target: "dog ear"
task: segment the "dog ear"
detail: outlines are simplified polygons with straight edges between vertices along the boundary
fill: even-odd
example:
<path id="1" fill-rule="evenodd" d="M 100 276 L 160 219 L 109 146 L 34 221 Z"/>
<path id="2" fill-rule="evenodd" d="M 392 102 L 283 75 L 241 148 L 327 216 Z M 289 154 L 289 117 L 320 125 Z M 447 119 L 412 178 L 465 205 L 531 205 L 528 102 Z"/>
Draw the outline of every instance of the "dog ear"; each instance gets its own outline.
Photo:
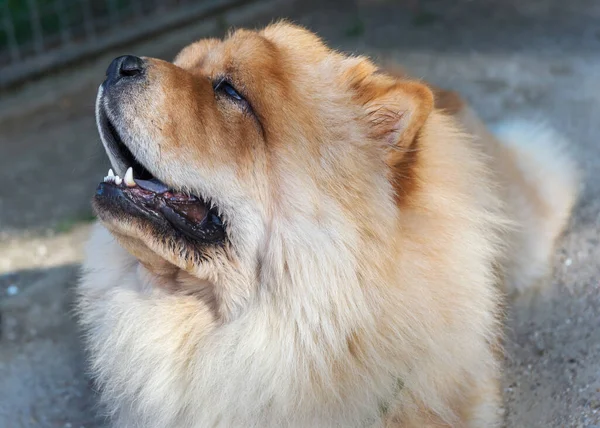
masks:
<path id="1" fill-rule="evenodd" d="M 367 59 L 360 57 L 346 59 L 347 67 L 341 78 L 352 88 L 355 98 L 364 111 L 364 116 L 370 137 L 380 142 L 391 151 L 401 152 L 409 148 L 428 118 L 434 107 L 434 96 L 432 90 L 427 86 L 419 82 L 406 79 L 401 74 L 391 75 L 380 70 Z"/>
<path id="2" fill-rule="evenodd" d="M 434 97 L 432 91 L 425 85 L 414 81 L 404 80 L 397 80 L 386 77 L 375 76 L 367 89 L 369 93 L 364 104 L 369 131 L 371 137 L 381 142 L 392 150 L 396 149 L 400 150 L 409 148 L 428 118 L 434 106 Z"/>

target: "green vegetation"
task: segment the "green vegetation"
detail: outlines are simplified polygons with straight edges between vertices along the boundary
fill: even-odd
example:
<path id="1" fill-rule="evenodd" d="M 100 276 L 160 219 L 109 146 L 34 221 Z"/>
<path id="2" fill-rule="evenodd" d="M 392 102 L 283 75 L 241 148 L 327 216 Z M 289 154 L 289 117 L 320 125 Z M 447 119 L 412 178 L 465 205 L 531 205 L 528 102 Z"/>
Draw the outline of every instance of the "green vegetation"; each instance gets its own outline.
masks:
<path id="1" fill-rule="evenodd" d="M 85 1 L 75 0 L 0 0 L 0 56 L 4 56 L 8 48 L 9 40 L 9 33 L 5 22 L 10 22 L 13 28 L 16 44 L 21 48 L 32 45 L 35 40 L 35 25 L 31 6 L 35 7 L 39 20 L 39 24 L 45 43 L 52 45 L 64 34 L 69 33 L 70 37 L 77 39 L 84 34 L 86 21 L 93 21 L 95 27 L 105 27 L 112 17 L 118 15 L 125 16 L 132 11 L 132 0 L 89 0 Z"/>

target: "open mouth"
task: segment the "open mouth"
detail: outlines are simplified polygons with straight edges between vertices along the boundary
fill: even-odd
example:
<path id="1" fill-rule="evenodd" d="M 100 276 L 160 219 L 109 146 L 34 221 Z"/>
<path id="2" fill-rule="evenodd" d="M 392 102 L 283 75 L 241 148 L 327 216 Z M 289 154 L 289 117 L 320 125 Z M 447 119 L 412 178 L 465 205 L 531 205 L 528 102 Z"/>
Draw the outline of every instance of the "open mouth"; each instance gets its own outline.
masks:
<path id="1" fill-rule="evenodd" d="M 101 137 L 107 151 L 124 167 L 131 166 L 134 170 L 136 177 L 142 179 L 149 180 L 153 178 L 152 174 L 140 163 L 137 160 L 132 152 L 122 140 L 116 128 L 108 117 L 103 104 L 97 107 L 97 123 Z"/>
<path id="2" fill-rule="evenodd" d="M 121 165 L 129 165 L 123 178 L 115 175 L 111 168 L 96 190 L 95 203 L 101 218 L 106 214 L 116 214 L 137 217 L 161 227 L 170 226 L 188 238 L 205 243 L 219 243 L 225 239 L 225 232 L 223 223 L 215 208 L 211 208 L 211 204 L 197 196 L 174 190 L 152 175 L 150 171 L 137 161 L 133 154 L 121 139 L 117 131 L 105 116 L 99 122 L 100 131 L 107 149 Z"/>

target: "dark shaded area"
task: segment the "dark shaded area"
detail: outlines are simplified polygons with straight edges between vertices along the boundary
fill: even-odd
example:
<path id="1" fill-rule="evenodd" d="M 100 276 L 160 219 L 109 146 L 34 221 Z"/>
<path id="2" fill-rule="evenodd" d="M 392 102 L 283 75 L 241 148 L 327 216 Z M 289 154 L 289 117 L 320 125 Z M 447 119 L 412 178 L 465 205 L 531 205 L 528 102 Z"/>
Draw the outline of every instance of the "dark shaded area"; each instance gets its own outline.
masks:
<path id="1" fill-rule="evenodd" d="M 330 0 L 323 2 L 308 0 L 304 2 L 297 2 L 297 11 L 307 13 L 319 9 L 330 25 L 319 25 L 319 32 L 326 37 L 335 33 L 341 33 L 351 37 L 363 37 L 368 44 L 375 43 L 378 49 L 409 49 L 415 51 L 514 53 L 530 52 L 535 55 L 548 54 L 566 49 L 570 52 L 582 52 L 597 53 L 600 48 L 600 3 L 588 0 L 565 1 L 549 0 L 531 0 L 527 1 L 509 0 L 368 0 L 349 2 L 342 0 Z M 401 28 L 402 37 L 398 37 L 398 28 Z"/>
<path id="2" fill-rule="evenodd" d="M 11 385 L 10 389 L 2 388 L 0 392 L 0 420 L 10 419 L 14 423 L 13 427 L 101 427 L 104 420 L 100 417 L 93 385 L 86 375 L 87 369 L 80 341 L 80 335 L 73 316 L 73 289 L 78 273 L 79 265 L 69 264 L 50 268 L 17 270 L 0 276 L 0 314 L 2 321 L 0 328 L 0 377 L 4 385 Z M 18 286 L 18 294 L 7 296 L 5 292 L 9 285 Z"/>

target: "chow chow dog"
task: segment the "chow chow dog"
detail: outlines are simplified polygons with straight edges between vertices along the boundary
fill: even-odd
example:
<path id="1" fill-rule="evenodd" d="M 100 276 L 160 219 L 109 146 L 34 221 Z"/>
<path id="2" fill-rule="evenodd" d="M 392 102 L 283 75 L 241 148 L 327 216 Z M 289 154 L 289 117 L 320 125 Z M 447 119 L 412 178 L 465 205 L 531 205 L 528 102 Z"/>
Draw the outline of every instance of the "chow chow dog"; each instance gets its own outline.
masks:
<path id="1" fill-rule="evenodd" d="M 223 40 L 207 39 L 189 45 L 171 62 L 125 55 L 112 61 L 97 97 L 97 124 L 113 168 L 99 185 L 92 202 L 100 222 L 93 228 L 78 289 L 78 309 L 100 395 L 115 427 L 166 428 L 245 427 L 497 427 L 501 422 L 500 364 L 503 296 L 544 283 L 554 242 L 568 220 L 577 193 L 577 175 L 562 138 L 547 127 L 519 120 L 507 122 L 491 133 L 458 95 L 410 78 L 397 70 L 380 68 L 367 58 L 334 52 L 308 30 L 281 21 L 259 31 L 237 30 Z"/>

